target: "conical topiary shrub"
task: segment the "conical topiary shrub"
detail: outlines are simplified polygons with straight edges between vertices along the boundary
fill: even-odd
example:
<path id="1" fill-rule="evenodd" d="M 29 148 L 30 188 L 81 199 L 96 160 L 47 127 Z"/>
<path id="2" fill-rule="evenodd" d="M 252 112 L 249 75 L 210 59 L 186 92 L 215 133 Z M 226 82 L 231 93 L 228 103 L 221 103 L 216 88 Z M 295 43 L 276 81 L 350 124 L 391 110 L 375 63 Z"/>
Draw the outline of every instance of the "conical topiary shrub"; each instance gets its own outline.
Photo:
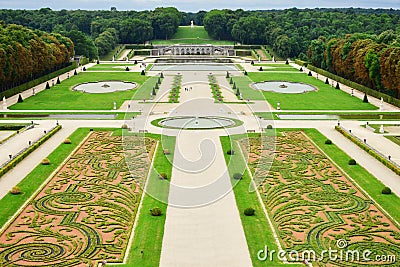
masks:
<path id="1" fill-rule="evenodd" d="M 145 75 L 145 71 L 143 69 L 141 72 L 142 73 L 140 74 L 144 76 Z"/>
<path id="2" fill-rule="evenodd" d="M 58 76 L 56 83 L 59 84 L 61 83 L 59 78 Z"/>
<path id="3" fill-rule="evenodd" d="M 20 103 L 24 102 L 23 101 L 22 95 L 20 94 L 19 94 L 17 102 Z"/>
<path id="4" fill-rule="evenodd" d="M 259 71 L 263 71 L 262 65 L 261 67 L 260 65 Z"/>
<path id="5" fill-rule="evenodd" d="M 363 101 L 364 103 L 368 103 L 369 102 L 368 99 L 366 92 L 364 95 Z"/>
<path id="6" fill-rule="evenodd" d="M 310 71 L 309 70 L 308 76 L 312 76 L 312 72 Z"/>
<path id="7" fill-rule="evenodd" d="M 124 69 L 127 71 L 129 71 L 130 70 L 128 66 Z"/>
<path id="8" fill-rule="evenodd" d="M 228 71 L 226 74 L 226 78 L 229 78 L 230 76 Z"/>
<path id="9" fill-rule="evenodd" d="M 233 84 L 233 80 L 231 76 L 230 81 L 230 82 L 228 83 Z"/>
<path id="10" fill-rule="evenodd" d="M 152 95 L 155 96 L 156 94 L 155 88 L 153 88 Z"/>
<path id="11" fill-rule="evenodd" d="M 162 72 L 161 71 L 160 78 L 164 78 L 164 76 Z"/>
<path id="12" fill-rule="evenodd" d="M 329 82 L 328 78 L 326 78 L 325 83 L 325 84 L 329 84 Z"/>
<path id="13" fill-rule="evenodd" d="M 336 83 L 336 87 L 334 88 L 339 89 L 340 89 L 340 87 L 339 83 Z"/>
<path id="14" fill-rule="evenodd" d="M 236 96 L 240 96 L 240 92 L 239 88 L 237 88 L 236 95 Z"/>
<path id="15" fill-rule="evenodd" d="M 236 83 L 234 81 L 233 85 L 233 89 L 236 89 Z"/>
<path id="16" fill-rule="evenodd" d="M 74 75 L 77 75 L 77 72 L 75 68 L 74 73 Z"/>
<path id="17" fill-rule="evenodd" d="M 286 64 L 287 64 L 288 66 L 289 62 L 287 59 L 285 63 Z"/>
<path id="18" fill-rule="evenodd" d="M 50 86 L 48 82 L 47 81 L 45 89 L 50 89 Z"/>

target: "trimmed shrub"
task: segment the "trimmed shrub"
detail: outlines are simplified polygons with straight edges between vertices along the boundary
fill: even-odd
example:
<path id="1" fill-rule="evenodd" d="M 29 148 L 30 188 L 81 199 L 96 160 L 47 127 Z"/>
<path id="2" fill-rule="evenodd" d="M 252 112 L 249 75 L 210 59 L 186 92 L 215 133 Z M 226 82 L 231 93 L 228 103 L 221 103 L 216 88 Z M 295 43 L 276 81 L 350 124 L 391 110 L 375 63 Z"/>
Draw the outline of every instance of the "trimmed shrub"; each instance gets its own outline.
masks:
<path id="1" fill-rule="evenodd" d="M 271 125 L 267 125 L 266 129 L 273 129 L 273 126 Z"/>
<path id="2" fill-rule="evenodd" d="M 154 208 L 150 210 L 151 215 L 154 216 L 161 216 L 162 214 L 162 210 L 158 207 L 154 207 Z"/>
<path id="3" fill-rule="evenodd" d="M 126 124 L 122 124 L 121 128 L 124 129 L 128 129 L 128 125 Z"/>
<path id="4" fill-rule="evenodd" d="M 59 77 L 57 77 L 57 79 L 56 83 L 59 84 L 61 83 Z"/>
<path id="5" fill-rule="evenodd" d="M 146 75 L 145 74 L 145 70 L 142 70 L 141 73 L 142 76 Z"/>
<path id="6" fill-rule="evenodd" d="M 253 216 L 255 213 L 255 209 L 254 209 L 250 207 L 248 209 L 247 207 L 244 211 L 244 215 L 249 216 Z"/>
<path id="7" fill-rule="evenodd" d="M 156 94 L 155 88 L 153 88 L 152 93 L 153 96 L 157 95 Z"/>
<path id="8" fill-rule="evenodd" d="M 243 176 L 243 175 L 239 173 L 236 173 L 233 175 L 233 179 L 236 180 L 241 180 Z"/>
<path id="9" fill-rule="evenodd" d="M 14 186 L 10 191 L 10 193 L 14 195 L 21 194 L 21 191 L 19 187 L 18 186 Z"/>
<path id="10" fill-rule="evenodd" d="M 327 78 L 326 77 L 325 84 L 328 84 L 329 86 L 329 79 Z"/>
<path id="11" fill-rule="evenodd" d="M 86 67 L 83 67 L 83 71 L 86 71 Z"/>
<path id="12" fill-rule="evenodd" d="M 339 83 L 336 83 L 336 87 L 334 88 L 339 89 L 340 89 L 340 87 Z"/>
<path id="13" fill-rule="evenodd" d="M 64 140 L 64 144 L 71 144 L 71 140 L 67 138 L 67 139 Z"/>
<path id="14" fill-rule="evenodd" d="M 289 62 L 287 59 L 285 63 L 286 64 L 287 64 L 288 66 Z"/>
<path id="15" fill-rule="evenodd" d="M 50 89 L 50 86 L 48 82 L 47 81 L 45 89 Z"/>
<path id="16" fill-rule="evenodd" d="M 364 103 L 368 103 L 369 102 L 368 99 L 366 92 L 364 95 L 363 101 Z"/>
<path id="17" fill-rule="evenodd" d="M 23 101 L 22 95 L 20 94 L 19 94 L 17 102 L 20 103 L 24 102 Z"/>
<path id="18" fill-rule="evenodd" d="M 254 65 L 254 61 L 251 61 L 251 65 Z"/>
<path id="19" fill-rule="evenodd" d="M 127 71 L 129 71 L 130 70 L 128 66 L 124 69 Z"/>
<path id="20" fill-rule="evenodd" d="M 50 160 L 48 158 L 44 158 L 41 163 L 43 165 L 49 165 L 50 164 Z"/>
<path id="21" fill-rule="evenodd" d="M 226 78 L 229 78 L 230 76 L 228 71 L 226 74 Z"/>
<path id="22" fill-rule="evenodd" d="M 310 72 L 309 70 L 308 76 L 312 76 L 311 70 Z"/>
<path id="23" fill-rule="evenodd" d="M 382 190 L 382 194 L 391 194 L 391 189 L 388 187 L 384 187 Z"/>
<path id="24" fill-rule="evenodd" d="M 228 155 L 234 155 L 234 150 L 229 149 L 227 152 Z"/>
<path id="25" fill-rule="evenodd" d="M 356 161 L 354 159 L 350 159 L 348 163 L 350 165 L 356 165 Z"/>
<path id="26" fill-rule="evenodd" d="M 301 72 L 303 72 L 303 68 L 302 67 L 298 70 Z"/>
<path id="27" fill-rule="evenodd" d="M 74 75 L 77 75 L 77 72 L 75 68 L 74 73 Z"/>
<path id="28" fill-rule="evenodd" d="M 330 139 L 327 139 L 325 142 L 325 144 L 329 145 L 333 143 L 332 142 Z"/>
<path id="29" fill-rule="evenodd" d="M 100 63 L 98 59 L 96 63 L 99 64 L 100 64 Z"/>
<path id="30" fill-rule="evenodd" d="M 247 76 L 248 75 L 247 71 L 244 71 L 244 75 Z"/>
<path id="31" fill-rule="evenodd" d="M 137 59 L 136 61 L 135 59 L 134 64 L 138 64 Z"/>
<path id="32" fill-rule="evenodd" d="M 160 78 L 164 78 L 164 76 L 162 72 L 161 71 Z"/>
<path id="33" fill-rule="evenodd" d="M 260 65 L 259 71 L 263 71 L 262 65 L 261 67 Z"/>
<path id="34" fill-rule="evenodd" d="M 168 178 L 166 173 L 162 172 L 164 173 L 161 173 L 159 174 L 159 178 L 162 179 L 166 180 Z"/>

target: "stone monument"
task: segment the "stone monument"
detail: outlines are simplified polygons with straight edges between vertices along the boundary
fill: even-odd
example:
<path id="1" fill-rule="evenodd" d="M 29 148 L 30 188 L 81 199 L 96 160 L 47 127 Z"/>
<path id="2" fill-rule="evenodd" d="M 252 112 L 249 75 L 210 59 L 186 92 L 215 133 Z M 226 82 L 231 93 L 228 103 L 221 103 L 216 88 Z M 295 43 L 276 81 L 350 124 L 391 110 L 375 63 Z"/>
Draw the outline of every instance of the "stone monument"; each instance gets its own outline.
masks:
<path id="1" fill-rule="evenodd" d="M 8 110 L 5 95 L 3 98 L 3 104 L 2 102 L 3 110 Z"/>
<path id="2" fill-rule="evenodd" d="M 192 19 L 190 27 L 193 28 L 194 28 L 194 21 Z"/>

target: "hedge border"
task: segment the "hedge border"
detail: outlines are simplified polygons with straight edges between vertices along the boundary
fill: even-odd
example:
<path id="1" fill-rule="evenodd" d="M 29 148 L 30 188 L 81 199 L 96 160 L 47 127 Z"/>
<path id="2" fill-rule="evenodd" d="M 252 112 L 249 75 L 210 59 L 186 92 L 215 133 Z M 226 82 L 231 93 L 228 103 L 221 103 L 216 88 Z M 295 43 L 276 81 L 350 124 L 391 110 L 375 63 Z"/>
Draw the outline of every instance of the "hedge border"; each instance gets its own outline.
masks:
<path id="1" fill-rule="evenodd" d="M 378 151 L 364 143 L 364 142 L 355 136 L 344 129 L 343 127 L 339 126 L 335 126 L 335 129 L 347 138 L 354 143 L 373 157 L 379 161 L 388 168 L 398 175 L 400 175 L 400 169 L 397 165 L 397 164 L 389 160 Z"/>
<path id="2" fill-rule="evenodd" d="M 45 135 L 43 136 L 32 144 L 32 145 L 25 149 L 22 153 L 18 155 L 6 164 L 0 169 L 0 177 L 1 177 L 16 166 L 16 165 L 24 159 L 46 141 L 61 129 L 63 127 L 60 125 L 58 125 L 53 128 Z"/>
<path id="3" fill-rule="evenodd" d="M 13 88 L 7 90 L 2 92 L 0 92 L 0 96 L 1 100 L 4 97 L 8 98 L 12 96 L 27 90 L 38 85 L 54 78 L 62 74 L 72 70 L 76 68 L 78 63 L 74 62 L 69 66 L 61 69 L 43 76 L 34 80 L 28 82 Z"/>
<path id="4" fill-rule="evenodd" d="M 23 132 L 33 125 L 24 125 L 26 126 L 22 126 L 20 129 L 16 130 L 15 131 L 15 132 L 6 138 L 2 140 L 0 140 L 0 144 L 2 144 L 6 142 L 16 135 Z"/>
<path id="5" fill-rule="evenodd" d="M 295 63 L 301 66 L 304 66 L 313 71 L 324 76 L 337 81 L 345 85 L 372 96 L 379 99 L 382 98 L 386 102 L 395 106 L 400 107 L 400 99 L 391 96 L 381 92 L 374 90 L 370 88 L 349 80 L 334 74 L 330 72 L 316 67 L 303 61 L 299 60 L 295 60 Z"/>

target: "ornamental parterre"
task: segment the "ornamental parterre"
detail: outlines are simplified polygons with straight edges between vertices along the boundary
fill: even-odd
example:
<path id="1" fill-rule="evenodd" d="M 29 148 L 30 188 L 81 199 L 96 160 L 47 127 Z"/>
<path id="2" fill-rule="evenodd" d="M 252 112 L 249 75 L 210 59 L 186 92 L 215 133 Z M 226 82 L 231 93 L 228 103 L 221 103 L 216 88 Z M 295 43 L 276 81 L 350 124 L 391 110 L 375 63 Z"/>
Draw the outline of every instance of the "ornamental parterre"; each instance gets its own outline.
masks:
<path id="1" fill-rule="evenodd" d="M 131 136 L 127 137 L 117 136 L 112 136 L 110 132 L 92 132 L 86 140 L 27 205 L 21 211 L 0 235 L 0 266 L 95 266 L 104 259 L 110 262 L 122 262 L 131 233 L 141 196 L 143 191 L 141 186 L 145 181 L 156 142 L 154 139 Z M 128 170 L 134 168 L 134 173 Z"/>

